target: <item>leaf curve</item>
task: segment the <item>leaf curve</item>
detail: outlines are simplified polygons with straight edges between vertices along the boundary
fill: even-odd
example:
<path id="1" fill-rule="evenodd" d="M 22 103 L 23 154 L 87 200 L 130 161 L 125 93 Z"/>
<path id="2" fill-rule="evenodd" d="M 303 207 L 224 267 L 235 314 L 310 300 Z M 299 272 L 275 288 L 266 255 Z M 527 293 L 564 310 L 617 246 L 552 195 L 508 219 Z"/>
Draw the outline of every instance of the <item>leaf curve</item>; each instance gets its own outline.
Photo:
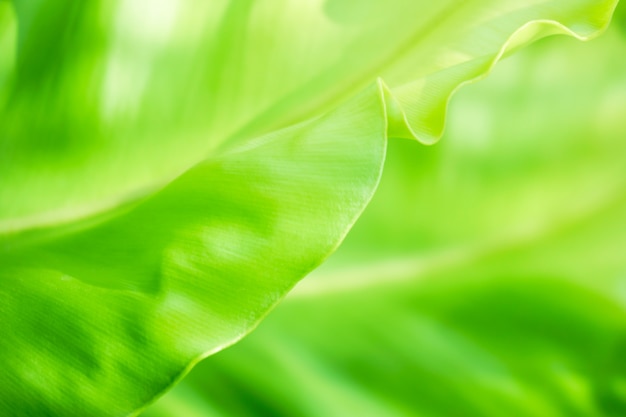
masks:
<path id="1" fill-rule="evenodd" d="M 211 160 L 192 169 L 151 198 L 111 219 L 98 219 L 44 236 L 38 233 L 35 244 L 30 236 L 5 243 L 2 299 L 4 332 L 9 335 L 0 343 L 3 360 L 12 366 L 9 375 L 16 379 L 1 395 L 2 403 L 25 415 L 68 415 L 79 411 L 85 415 L 123 415 L 151 399 L 196 359 L 231 343 L 246 334 L 297 280 L 319 264 L 335 246 L 366 204 L 378 180 L 379 172 L 370 168 L 382 164 L 385 143 L 379 132 L 384 129 L 379 103 L 366 97 L 318 120 L 296 126 L 263 139 L 262 143 Z M 71 388 L 71 381 L 81 381 L 83 391 L 69 398 L 62 390 Z M 21 392 L 32 392 L 38 402 L 25 397 Z M 368 124 L 361 121 L 363 114 L 370 114 Z M 118 397 L 114 409 L 109 401 Z M 25 354 L 32 359 L 26 361 L 19 359 Z M 361 132 L 354 125 L 356 116 Z"/>
<path id="2" fill-rule="evenodd" d="M 42 0 L 37 3 L 14 2 L 21 23 L 15 78 L 3 86 L 2 119 L 2 170 L 2 276 L 9 285 L 3 290 L 6 324 L 13 332 L 3 349 L 13 368 L 2 404 L 24 412 L 64 415 L 78 409 L 88 415 L 120 414 L 140 406 L 178 377 L 193 359 L 231 343 L 250 329 L 285 292 L 335 248 L 373 193 L 380 175 L 388 126 L 393 136 L 419 124 L 407 97 L 415 95 L 428 107 L 447 99 L 452 90 L 435 88 L 439 98 L 433 102 L 413 85 L 387 87 L 353 69 L 366 62 L 370 71 L 380 56 L 364 48 L 393 17 L 411 18 L 401 9 L 384 4 L 387 11 L 366 30 L 366 36 L 349 36 L 345 48 L 354 52 L 346 62 L 329 53 L 323 71 L 291 80 L 259 102 L 233 92 L 241 83 L 224 81 L 230 65 L 241 66 L 243 58 L 266 64 L 267 48 L 249 58 L 232 53 L 234 38 L 252 13 L 263 26 L 283 20 L 266 18 L 276 4 L 244 2 L 221 3 L 224 19 L 202 20 L 220 14 L 208 9 L 192 10 L 191 2 L 164 0 L 146 18 L 136 9 L 147 2 L 82 3 Z M 434 69 L 459 82 L 489 68 L 511 46 L 546 35 L 530 25 L 517 32 L 519 20 L 532 21 L 537 16 L 518 11 L 511 1 L 480 5 L 473 17 L 489 28 L 494 22 L 477 18 L 499 4 L 515 9 L 492 39 L 496 48 L 470 66 L 440 59 L 451 51 L 435 42 L 401 56 L 405 58 L 433 60 Z M 529 7 L 545 19 L 592 15 L 595 30 L 603 27 L 615 2 L 571 2 L 562 8 Z M 82 380 L 84 395 L 68 400 L 68 380 Z M 317 51 L 347 34 L 328 24 L 334 37 L 320 37 Z M 21 357 L 26 351 L 36 358 L 42 375 L 35 375 Z M 379 11 L 376 6 L 358 22 L 345 22 L 349 34 Z M 393 73 L 408 62 L 387 67 L 394 84 L 412 79 Z M 415 36 L 394 23 L 395 42 Z M 35 343 L 29 341 L 43 321 L 50 328 Z M 116 410 L 104 409 L 105 398 L 120 398 Z M 325 20 L 316 15 L 311 22 L 292 7 L 286 9 L 310 24 Z M 170 111 L 175 100 L 196 108 Z M 213 62 L 229 63 L 213 72 L 202 72 Z M 193 64 L 208 48 L 207 58 L 198 71 Z M 311 116 L 319 116 L 279 131 L 274 129 Z M 19 397 L 28 387 L 41 401 Z M 66 358 L 57 349 L 65 343 L 74 354 Z M 179 27 L 195 14 L 188 33 Z M 185 48 L 171 49 L 169 34 Z M 333 17 L 341 22 L 345 15 L 331 8 Z M 61 43 L 51 33 L 62 26 Z M 539 27 L 565 29 L 548 21 Z M 173 73 L 183 81 L 168 85 Z M 91 23 L 103 18 L 105 29 Z M 367 85 L 359 96 L 343 101 Z M 138 15 L 149 23 L 137 26 Z M 326 110 L 342 101 L 333 113 Z M 377 43 L 378 54 L 387 43 Z M 298 65 L 309 64 L 314 54 Z M 297 36 L 289 48 L 299 46 Z M 94 84 L 102 88 L 94 97 Z"/>
<path id="3" fill-rule="evenodd" d="M 587 49 L 570 43 L 555 53 L 554 42 L 541 44 L 506 63 L 486 82 L 463 91 L 453 105 L 447 139 L 440 146 L 423 149 L 408 141 L 390 141 L 387 164 L 378 192 L 341 247 L 326 264 L 303 280 L 249 338 L 199 364 L 186 379 L 147 411 L 144 417 L 171 417 L 185 412 L 190 415 L 413 416 L 617 417 L 626 411 L 624 355 L 626 351 L 626 261 L 622 252 L 626 244 L 626 169 L 625 158 L 626 64 L 620 55 L 626 48 L 626 38 L 613 31 Z M 580 64 L 572 69 L 571 56 Z"/>
<path id="4" fill-rule="evenodd" d="M 234 3 L 224 0 L 200 8 L 192 0 L 161 0 L 157 6 L 147 0 L 79 3 L 57 0 L 40 0 L 36 2 L 14 2 L 18 17 L 34 24 L 19 26 L 23 45 L 17 59 L 18 76 L 3 86 L 2 116 L 2 154 L 12 162 L 0 165 L 5 182 L 0 192 L 0 231 L 34 228 L 87 217 L 159 189 L 188 168 L 213 155 L 220 146 L 227 147 L 326 112 L 381 78 L 393 91 L 417 137 L 430 144 L 441 132 L 446 101 L 456 86 L 485 72 L 506 50 L 555 32 L 587 38 L 604 29 L 617 2 L 578 0 L 562 5 L 560 0 L 525 4 L 510 0 L 472 2 L 461 7 L 454 1 L 436 3 L 394 1 L 365 6 L 352 1 L 312 1 L 305 7 L 293 0 Z M 428 101 L 422 108 L 434 108 L 428 115 L 414 106 L 413 94 Z M 360 16 L 358 21 L 343 22 L 347 15 Z M 45 202 L 23 192 L 45 196 Z M 20 120 L 31 120 L 26 126 Z M 45 167 L 45 175 L 37 175 Z"/>

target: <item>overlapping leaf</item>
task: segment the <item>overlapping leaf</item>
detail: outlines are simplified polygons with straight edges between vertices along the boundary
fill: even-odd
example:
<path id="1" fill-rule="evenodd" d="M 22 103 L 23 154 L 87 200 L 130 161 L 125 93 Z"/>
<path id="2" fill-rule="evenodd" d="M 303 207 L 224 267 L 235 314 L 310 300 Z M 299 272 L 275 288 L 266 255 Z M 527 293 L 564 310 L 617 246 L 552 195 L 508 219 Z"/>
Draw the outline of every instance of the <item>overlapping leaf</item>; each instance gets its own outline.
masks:
<path id="1" fill-rule="evenodd" d="M 626 301 L 624 290 L 626 283 L 626 167 L 625 158 L 626 64 L 622 58 L 626 42 L 613 33 L 585 49 L 572 44 L 557 54 L 549 43 L 509 62 L 490 80 L 463 94 L 455 104 L 449 134 L 442 145 L 424 150 L 408 142 L 392 142 L 379 192 L 336 254 L 323 266 L 300 284 L 258 329 L 241 343 L 204 361 L 177 387 L 148 410 L 145 417 L 270 415 L 275 416 L 417 416 L 614 417 L 626 414 Z"/>
<path id="2" fill-rule="evenodd" d="M 569 33 L 585 39 L 600 31 L 610 17 L 615 1 L 483 2 L 430 2 L 272 1 L 220 1 L 204 5 L 184 0 L 89 2 L 42 0 L 13 2 L 14 10 L 1 4 L 3 63 L 0 69 L 0 268 L 3 323 L 0 353 L 5 369 L 0 408 L 22 415 L 122 415 L 142 405 L 171 384 L 195 359 L 229 345 L 251 329 L 277 300 L 336 247 L 372 195 L 380 174 L 387 135 L 416 137 L 428 143 L 440 134 L 448 96 L 463 82 L 483 76 L 502 55 L 550 33 Z"/>

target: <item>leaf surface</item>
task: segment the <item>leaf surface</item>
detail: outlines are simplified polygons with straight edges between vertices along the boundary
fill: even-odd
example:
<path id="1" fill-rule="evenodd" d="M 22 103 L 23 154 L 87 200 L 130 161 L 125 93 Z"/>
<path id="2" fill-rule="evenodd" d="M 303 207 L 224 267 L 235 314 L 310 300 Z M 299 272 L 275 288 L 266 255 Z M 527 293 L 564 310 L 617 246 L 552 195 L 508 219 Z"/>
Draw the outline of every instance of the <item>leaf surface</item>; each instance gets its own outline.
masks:
<path id="1" fill-rule="evenodd" d="M 567 33 L 585 40 L 604 28 L 615 5 L 615 1 L 483 2 L 389 2 L 366 5 L 348 1 L 218 1 L 203 5 L 186 0 L 89 2 L 42 0 L 13 3 L 14 11 L 1 4 L 3 56 L 10 57 L 0 72 L 0 266 L 3 324 L 0 354 L 5 365 L 0 405 L 8 413 L 27 415 L 124 415 L 144 405 L 178 379 L 195 362 L 244 336 L 297 281 L 318 265 L 335 249 L 375 191 L 383 163 L 387 136 L 413 137 L 429 144 L 440 134 L 448 97 L 462 83 L 484 76 L 503 55 L 549 34 Z"/>
<path id="2" fill-rule="evenodd" d="M 301 416 L 512 416 L 516 417 L 621 416 L 626 412 L 625 370 L 623 358 L 626 353 L 626 260 L 623 249 L 626 245 L 626 147 L 623 115 L 626 110 L 625 39 L 613 31 L 591 45 L 564 45 L 555 53 L 554 42 L 543 43 L 503 64 L 488 81 L 462 92 L 453 105 L 448 137 L 436 147 L 422 148 L 408 141 L 390 141 L 386 169 L 377 194 L 342 245 L 326 264 L 302 281 L 278 308 L 247 339 L 199 364 L 183 382 L 146 412 L 144 417 L 166 417 L 180 415 L 242 416 L 246 415 Z"/>

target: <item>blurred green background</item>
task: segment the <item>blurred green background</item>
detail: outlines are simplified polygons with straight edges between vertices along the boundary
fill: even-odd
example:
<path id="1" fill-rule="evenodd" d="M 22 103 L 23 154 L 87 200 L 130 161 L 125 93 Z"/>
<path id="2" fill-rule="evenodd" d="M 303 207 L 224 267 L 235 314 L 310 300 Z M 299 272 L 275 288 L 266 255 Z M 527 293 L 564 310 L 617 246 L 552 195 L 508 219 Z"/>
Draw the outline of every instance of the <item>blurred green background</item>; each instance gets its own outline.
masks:
<path id="1" fill-rule="evenodd" d="M 391 140 L 382 182 L 374 199 L 338 251 L 319 269 L 303 280 L 279 307 L 245 340 L 201 362 L 182 382 L 142 414 L 146 417 L 186 416 L 328 416 L 529 417 L 626 416 L 626 36 L 623 4 L 611 29 L 599 39 L 584 44 L 561 37 L 547 39 L 502 62 L 488 79 L 462 89 L 452 101 L 446 135 L 439 144 L 429 147 L 403 140 Z"/>
<path id="2" fill-rule="evenodd" d="M 434 147 L 391 137 L 383 178 L 375 197 L 337 252 L 297 286 L 254 332 L 232 347 L 203 361 L 177 386 L 145 411 L 144 417 L 253 416 L 626 417 L 626 11 L 623 3 L 609 32 L 587 45 L 564 37 L 546 39 L 500 63 L 488 79 L 462 89 L 451 103 L 446 136 Z M 253 1 L 163 1 L 153 8 L 150 0 L 68 2 L 44 0 L 0 2 L 0 208 L 1 256 L 12 257 L 12 236 L 74 222 L 58 233 L 72 236 L 98 226 L 81 220 L 97 212 L 113 218 L 163 187 L 189 169 L 212 155 L 221 168 L 222 146 L 265 134 L 327 111 L 362 89 L 380 69 L 396 90 L 414 77 L 426 110 L 415 117 L 434 138 L 447 92 L 435 75 L 467 77 L 465 63 L 488 66 L 491 48 L 544 8 L 531 1 L 527 10 L 513 1 L 476 3 L 465 9 L 449 1 L 456 14 L 423 39 L 408 29 L 428 27 L 447 8 L 423 1 L 412 5 L 424 13 L 405 13 L 406 0 L 383 1 L 370 8 L 353 1 L 330 1 L 278 10 L 279 2 L 261 2 L 250 19 Z M 294 256 L 293 277 L 254 269 L 259 256 L 256 240 L 283 266 L 291 264 L 278 256 L 302 248 L 271 227 L 286 190 L 299 209 L 325 199 L 324 189 L 339 190 L 321 174 L 312 194 L 291 179 L 295 170 L 271 152 L 257 167 L 271 178 L 272 201 L 234 214 L 224 199 L 253 205 L 261 175 L 245 175 L 254 158 L 231 161 L 240 189 L 209 169 L 194 179 L 205 187 L 195 197 L 210 206 L 178 242 L 180 211 L 160 206 L 168 214 L 148 219 L 141 210 L 118 230 L 79 241 L 59 264 L 85 261 L 84 271 L 102 273 L 112 289 L 102 298 L 86 278 L 25 252 L 26 267 L 41 261 L 45 273 L 19 275 L 8 261 L 2 300 L 17 300 L 2 316 L 12 335 L 0 343 L 7 368 L 0 410 L 15 399 L 26 410 L 68 410 L 74 403 L 106 413 L 111 392 L 125 394 L 110 410 L 128 410 L 168 385 L 196 353 L 208 351 L 205 337 L 218 348 L 246 332 L 303 270 L 310 270 L 317 259 Z M 323 152 L 333 153 L 333 133 L 369 129 L 358 117 L 315 132 L 327 143 L 312 153 L 303 183 L 321 172 L 352 172 Z M 257 210 L 255 234 L 232 234 L 230 242 L 206 245 L 221 236 L 201 226 L 211 223 L 221 204 L 233 224 Z M 167 266 L 199 297 L 202 315 L 194 311 L 196 299 L 174 297 L 176 315 L 159 309 L 174 287 L 159 288 Z M 579 17 L 580 2 L 563 16 L 581 20 L 582 33 L 591 33 L 610 2 L 597 2 L 597 9 Z M 155 285 L 138 286 L 136 270 L 115 275 L 101 265 L 122 269 L 137 261 Z M 285 158 L 303 154 L 296 137 L 276 154 Z M 154 257 L 146 261 L 133 252 L 149 235 Z M 203 278 L 212 261 L 223 275 L 220 281 Z M 342 228 L 327 220 L 333 236 L 318 239 L 330 247 Z M 34 278 L 66 290 L 62 298 Z M 171 255 L 172 241 L 191 257 Z M 262 306 L 246 310 L 244 293 Z M 332 215 L 346 209 L 328 197 Z M 215 291 L 215 282 L 231 285 L 236 291 Z M 196 254 L 199 266 L 180 270 Z M 83 377 L 82 391 L 66 393 Z M 371 179 L 377 173 L 374 162 L 366 167 Z M 345 140 L 343 149 L 348 156 L 356 154 Z M 15 346 L 27 346 L 24 361 Z M 214 315 L 218 303 L 225 315 Z"/>

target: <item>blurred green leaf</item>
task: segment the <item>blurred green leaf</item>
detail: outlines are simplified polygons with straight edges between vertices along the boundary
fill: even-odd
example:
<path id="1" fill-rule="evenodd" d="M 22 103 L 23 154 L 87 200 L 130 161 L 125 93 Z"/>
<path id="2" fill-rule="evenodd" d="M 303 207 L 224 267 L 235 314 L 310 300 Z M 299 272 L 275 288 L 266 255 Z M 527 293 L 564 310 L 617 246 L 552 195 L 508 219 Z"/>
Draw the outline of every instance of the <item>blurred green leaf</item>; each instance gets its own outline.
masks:
<path id="1" fill-rule="evenodd" d="M 622 3 L 618 3 L 618 5 L 615 12 L 615 25 L 616 25 L 621 29 L 623 34 L 626 34 L 626 6 Z"/>
<path id="2" fill-rule="evenodd" d="M 617 1 L 568 0 L 532 1 L 494 0 L 468 3 L 395 0 L 367 3 L 348 0 L 317 0 L 304 3 L 293 0 L 251 1 L 213 1 L 202 6 L 191 0 L 128 0 L 77 2 L 66 0 L 14 1 L 18 23 L 19 46 L 13 76 L 0 87 L 1 158 L 0 230 L 10 232 L 74 221 L 152 193 L 197 163 L 215 155 L 222 150 L 283 127 L 324 114 L 362 90 L 370 88 L 380 76 L 391 89 L 397 102 L 389 110 L 391 132 L 396 136 L 418 137 L 425 142 L 433 142 L 441 133 L 448 97 L 461 83 L 484 75 L 501 55 L 548 34 L 569 33 L 584 38 L 592 37 L 607 24 Z"/>
<path id="3" fill-rule="evenodd" d="M 0 70 L 0 274 L 5 284 L 0 292 L 3 320 L 0 354 L 5 369 L 0 396 L 0 411 L 20 415 L 123 415 L 144 405 L 175 382 L 199 358 L 217 351 L 244 336 L 295 283 L 324 260 L 335 249 L 371 197 L 379 179 L 388 135 L 433 142 L 441 134 L 447 101 L 460 84 L 483 77 L 502 56 L 549 34 L 566 33 L 585 40 L 599 33 L 609 20 L 616 1 L 556 0 L 539 3 L 502 0 L 476 3 L 391 1 L 364 4 L 350 1 L 217 1 L 202 5 L 188 0 L 130 0 L 75 2 L 64 0 L 39 0 L 2 3 L 0 13 L 3 64 Z"/>
<path id="4" fill-rule="evenodd" d="M 299 284 L 281 305 L 246 340 L 200 363 L 185 380 L 148 410 L 144 417 L 199 416 L 411 416 L 616 417 L 626 415 L 626 216 L 626 125 L 622 119 L 626 111 L 626 40 L 613 31 L 589 45 L 544 42 L 506 62 L 487 81 L 462 92 L 452 106 L 448 136 L 436 147 L 424 148 L 407 141 L 391 141 L 382 182 L 374 198 L 341 247 L 325 264 Z"/>

